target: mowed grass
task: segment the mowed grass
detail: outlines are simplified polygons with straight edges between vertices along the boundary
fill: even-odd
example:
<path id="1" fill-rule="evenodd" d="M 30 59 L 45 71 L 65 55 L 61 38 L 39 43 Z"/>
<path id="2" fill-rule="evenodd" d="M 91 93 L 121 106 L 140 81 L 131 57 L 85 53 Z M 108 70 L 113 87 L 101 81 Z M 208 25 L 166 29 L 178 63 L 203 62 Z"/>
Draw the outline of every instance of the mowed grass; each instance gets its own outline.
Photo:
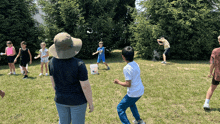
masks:
<path id="1" fill-rule="evenodd" d="M 211 79 L 206 77 L 209 73 L 209 65 L 208 61 L 168 61 L 167 65 L 160 64 L 160 61 L 156 62 L 136 58 L 135 61 L 139 64 L 141 71 L 141 77 L 145 88 L 145 92 L 141 99 L 136 104 L 142 119 L 149 124 L 183 124 L 198 123 L 205 124 L 220 123 L 220 109 L 219 105 L 220 101 L 218 96 L 220 95 L 217 89 L 214 93 L 210 103 L 212 110 L 207 112 L 204 111 L 202 107 L 205 99 L 207 89 L 208 89 L 211 83 Z M 5 98 L 0 99 L 0 124 L 57 124 L 59 119 L 54 100 L 54 92 L 49 77 L 45 76 L 39 77 L 40 69 L 40 61 L 36 61 L 31 65 L 29 65 L 29 79 L 23 80 L 17 63 L 16 68 L 17 75 L 6 75 L 9 71 L 8 66 L 0 66 L 0 89 L 6 92 Z M 121 50 L 115 50 L 110 57 L 105 60 L 110 66 L 111 70 L 106 70 L 105 64 L 100 64 L 99 69 L 99 75 L 91 75 L 89 66 L 96 63 L 96 59 L 90 60 L 83 60 L 86 64 L 92 89 L 94 105 L 95 107 L 94 112 L 88 113 L 89 109 L 87 107 L 86 118 L 86 124 L 119 124 L 121 123 L 116 110 L 117 105 L 127 92 L 127 88 L 114 84 L 113 81 L 116 78 L 124 82 L 123 67 L 127 64 L 121 59 Z M 129 108 L 126 112 L 131 124 L 134 119 Z"/>

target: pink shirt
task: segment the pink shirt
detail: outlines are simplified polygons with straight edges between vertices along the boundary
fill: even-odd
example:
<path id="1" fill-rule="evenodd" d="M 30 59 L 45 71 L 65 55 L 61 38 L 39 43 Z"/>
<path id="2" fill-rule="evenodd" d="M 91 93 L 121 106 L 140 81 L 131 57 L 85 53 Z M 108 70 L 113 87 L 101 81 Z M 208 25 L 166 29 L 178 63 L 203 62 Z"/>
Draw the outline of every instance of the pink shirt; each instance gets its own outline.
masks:
<path id="1" fill-rule="evenodd" d="M 7 57 L 8 56 L 11 54 L 13 54 L 13 47 L 9 47 L 11 48 L 7 47 L 6 50 Z"/>
<path id="2" fill-rule="evenodd" d="M 210 63 L 213 64 L 214 64 L 214 69 L 215 67 L 214 74 L 214 78 L 216 81 L 220 81 L 220 48 L 217 48 L 213 50 L 210 58 Z"/>

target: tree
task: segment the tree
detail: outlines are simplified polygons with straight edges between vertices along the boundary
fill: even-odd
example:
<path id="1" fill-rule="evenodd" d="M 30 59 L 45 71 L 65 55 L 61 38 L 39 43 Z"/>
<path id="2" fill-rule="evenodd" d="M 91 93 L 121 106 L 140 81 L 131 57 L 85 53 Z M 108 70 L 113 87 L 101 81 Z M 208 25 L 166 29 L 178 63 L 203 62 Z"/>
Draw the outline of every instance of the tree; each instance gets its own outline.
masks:
<path id="1" fill-rule="evenodd" d="M 174 59 L 199 60 L 203 60 L 208 59 L 213 48 L 217 43 L 217 38 L 220 26 L 219 19 L 219 13 L 218 9 L 219 1 L 217 0 L 211 2 L 207 0 L 203 1 L 199 0 L 167 0 L 153 1 L 152 0 L 148 1 L 142 2 L 142 4 L 146 9 L 142 12 L 136 15 L 136 21 L 130 28 L 134 30 L 133 35 L 134 39 L 138 42 L 133 44 L 138 51 L 139 49 L 139 54 L 144 58 L 151 59 L 153 50 L 157 48 L 158 44 L 157 45 L 156 39 L 163 35 L 167 38 L 171 45 L 171 57 Z"/>
<path id="2" fill-rule="evenodd" d="M 38 30 L 35 26 L 35 22 L 34 21 L 31 17 L 30 11 L 28 9 L 27 5 L 24 0 L 1 0 L 0 3 L 0 28 L 1 26 L 0 33 L 0 48 L 3 53 L 6 46 L 6 41 L 10 40 L 11 41 L 13 42 L 14 48 L 15 46 L 17 53 L 20 46 L 20 42 L 22 41 L 26 41 L 27 43 L 27 47 L 30 48 L 31 53 L 34 54 L 35 54 L 36 50 L 36 46 L 39 46 L 38 37 Z M 6 60 L 7 59 L 2 59 L 5 60 L 5 61 L 1 61 L 1 63 L 6 62 Z"/>
<path id="3" fill-rule="evenodd" d="M 109 53 L 113 48 L 117 48 L 120 44 L 124 45 L 124 43 L 119 43 L 127 40 L 128 44 L 129 42 L 127 36 L 129 32 L 125 30 L 130 30 L 127 28 L 131 20 L 130 16 L 129 8 L 133 1 L 133 8 L 135 0 L 53 0 L 48 1 L 40 0 L 41 7 L 43 5 L 43 10 L 46 14 L 45 18 L 46 26 L 46 34 L 49 40 L 49 41 L 53 41 L 53 37 L 60 32 L 66 32 L 70 34 L 75 37 L 81 38 L 83 42 L 83 46 L 81 51 L 77 57 L 84 58 L 92 58 L 92 52 L 97 50 L 99 40 L 103 40 L 105 46 L 108 51 L 105 52 Z M 121 11 L 120 7 L 124 7 L 125 11 Z M 88 30 L 91 33 L 87 33 Z"/>

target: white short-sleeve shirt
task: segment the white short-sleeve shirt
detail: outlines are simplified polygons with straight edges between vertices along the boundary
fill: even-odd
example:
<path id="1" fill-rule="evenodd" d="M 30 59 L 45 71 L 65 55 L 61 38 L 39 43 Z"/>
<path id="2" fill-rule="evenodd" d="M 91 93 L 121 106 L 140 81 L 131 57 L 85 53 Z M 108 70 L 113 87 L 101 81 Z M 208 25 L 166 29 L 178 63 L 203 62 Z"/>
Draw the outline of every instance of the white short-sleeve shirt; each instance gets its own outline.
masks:
<path id="1" fill-rule="evenodd" d="M 48 59 L 49 57 L 50 56 L 42 58 L 42 56 L 43 56 L 47 55 L 48 49 L 45 48 L 44 51 L 42 49 L 38 50 L 41 52 L 41 59 Z"/>
<path id="2" fill-rule="evenodd" d="M 125 80 L 131 80 L 131 87 L 127 87 L 127 95 L 130 97 L 139 97 L 143 95 L 144 93 L 144 87 L 142 83 L 142 81 L 140 77 L 140 69 L 138 64 L 134 61 L 133 61 L 131 62 L 130 62 L 124 67 L 123 71 L 125 78 Z"/>

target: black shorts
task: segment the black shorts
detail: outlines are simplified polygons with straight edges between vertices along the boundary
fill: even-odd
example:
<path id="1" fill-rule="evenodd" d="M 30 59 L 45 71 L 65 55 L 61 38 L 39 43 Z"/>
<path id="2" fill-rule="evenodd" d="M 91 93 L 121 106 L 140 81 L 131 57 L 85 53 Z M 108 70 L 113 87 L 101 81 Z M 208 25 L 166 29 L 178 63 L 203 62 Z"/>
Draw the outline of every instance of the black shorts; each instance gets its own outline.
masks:
<path id="1" fill-rule="evenodd" d="M 167 57 L 170 50 L 170 48 L 168 48 L 166 49 L 165 50 L 163 54 L 165 54 Z"/>
<path id="2" fill-rule="evenodd" d="M 219 85 L 219 83 L 220 81 L 216 81 L 214 78 L 214 77 L 213 75 L 212 84 L 215 85 Z"/>
<path id="3" fill-rule="evenodd" d="M 29 61 L 25 61 L 21 60 L 20 62 L 20 66 L 26 67 L 26 63 L 27 65 Z"/>
<path id="4" fill-rule="evenodd" d="M 14 63 L 15 56 L 8 56 L 8 63 Z"/>

